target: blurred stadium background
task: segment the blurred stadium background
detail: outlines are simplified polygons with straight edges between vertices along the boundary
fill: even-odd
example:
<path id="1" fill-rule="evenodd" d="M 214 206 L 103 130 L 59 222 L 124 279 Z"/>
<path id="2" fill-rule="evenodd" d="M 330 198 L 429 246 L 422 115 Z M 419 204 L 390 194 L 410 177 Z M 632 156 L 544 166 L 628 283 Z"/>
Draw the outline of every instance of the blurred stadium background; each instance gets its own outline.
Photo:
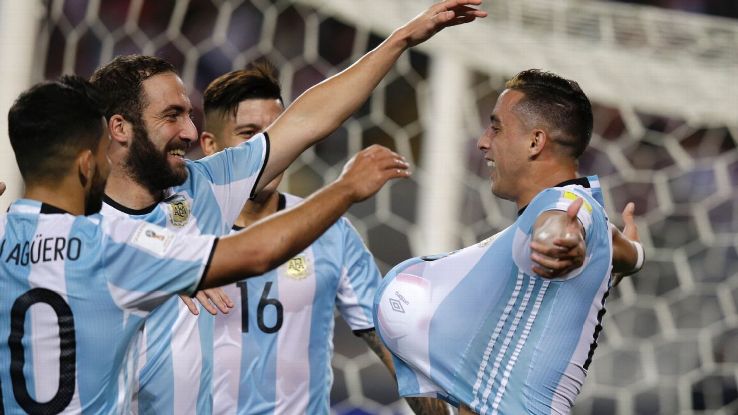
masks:
<path id="1" fill-rule="evenodd" d="M 404 56 L 366 104 L 332 136 L 302 156 L 290 169 L 282 189 L 304 196 L 336 177 L 348 156 L 371 143 L 384 144 L 406 155 L 415 167 L 414 179 L 392 184 L 373 199 L 351 209 L 350 215 L 383 270 L 411 256 L 449 250 L 477 242 L 510 224 L 516 212 L 512 204 L 492 197 L 485 168 L 475 144 L 506 78 L 527 67 L 544 68 L 579 81 L 595 105 L 595 135 L 581 162 L 581 174 L 600 174 L 612 220 L 620 224 L 619 213 L 627 201 L 636 201 L 639 229 L 649 256 L 643 272 L 614 289 L 608 301 L 604 336 L 574 414 L 738 414 L 738 96 L 738 2 L 731 0 L 643 0 L 630 2 L 535 0 L 487 0 L 483 7 L 492 14 L 484 21 L 446 31 Z M 278 66 L 286 100 L 290 102 L 307 88 L 342 69 L 376 45 L 396 27 L 432 3 L 427 0 L 244 0 L 86 0 L 30 1 L 0 0 L 0 83 L 0 108 L 5 115 L 17 93 L 33 82 L 71 72 L 86 76 L 118 54 L 155 54 L 175 64 L 191 93 L 199 127 L 201 120 L 201 92 L 214 77 L 265 56 Z M 391 414 L 407 412 L 384 368 L 341 321 L 337 321 L 332 402 L 335 414 Z M 3 116 L 0 143 L 0 178 L 9 184 L 9 193 L 0 199 L 2 210 L 21 190 Z"/>

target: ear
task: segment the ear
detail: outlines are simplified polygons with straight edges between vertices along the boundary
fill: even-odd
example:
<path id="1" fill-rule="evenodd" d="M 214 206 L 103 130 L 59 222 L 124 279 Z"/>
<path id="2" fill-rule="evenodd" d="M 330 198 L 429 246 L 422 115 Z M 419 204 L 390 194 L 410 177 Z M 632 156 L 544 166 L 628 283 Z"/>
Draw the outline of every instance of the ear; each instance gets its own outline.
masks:
<path id="1" fill-rule="evenodd" d="M 208 156 L 213 154 L 219 150 L 217 142 L 215 137 L 211 132 L 203 131 L 200 136 L 199 140 L 201 148 L 204 154 Z"/>
<path id="2" fill-rule="evenodd" d="M 85 188 L 92 182 L 92 178 L 95 172 L 96 166 L 95 156 L 92 151 L 88 149 L 81 152 L 77 157 L 77 162 L 78 176 L 80 181 L 80 185 Z"/>
<path id="3" fill-rule="evenodd" d="M 131 123 L 126 120 L 119 114 L 115 114 L 108 120 L 108 127 L 110 136 L 113 142 L 126 146 L 133 136 L 133 129 Z"/>
<path id="4" fill-rule="evenodd" d="M 549 137 L 546 132 L 542 130 L 537 129 L 533 130 L 530 141 L 529 154 L 529 158 L 535 158 L 539 156 L 543 150 L 547 143 Z"/>

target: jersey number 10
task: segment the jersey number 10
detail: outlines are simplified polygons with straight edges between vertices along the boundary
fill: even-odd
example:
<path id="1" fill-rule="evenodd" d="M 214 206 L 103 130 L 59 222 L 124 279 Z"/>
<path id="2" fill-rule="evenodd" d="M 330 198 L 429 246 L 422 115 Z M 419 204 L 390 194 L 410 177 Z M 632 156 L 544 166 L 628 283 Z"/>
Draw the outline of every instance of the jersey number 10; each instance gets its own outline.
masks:
<path id="1" fill-rule="evenodd" d="M 71 308 L 61 296 L 53 291 L 42 288 L 34 288 L 17 298 L 11 309 L 11 328 L 8 344 L 11 356 L 10 371 L 13 393 L 17 402 L 24 411 L 31 413 L 56 414 L 64 410 L 70 403 L 74 395 L 76 380 L 76 345 L 74 321 Z M 22 342 L 25 332 L 25 322 L 28 309 L 36 303 L 44 303 L 50 306 L 56 313 L 60 340 L 59 385 L 58 389 L 54 396 L 47 402 L 38 402 L 30 396 L 23 371 L 25 363 L 25 352 Z M 0 384 L 0 414 L 3 414 L 2 390 Z"/>

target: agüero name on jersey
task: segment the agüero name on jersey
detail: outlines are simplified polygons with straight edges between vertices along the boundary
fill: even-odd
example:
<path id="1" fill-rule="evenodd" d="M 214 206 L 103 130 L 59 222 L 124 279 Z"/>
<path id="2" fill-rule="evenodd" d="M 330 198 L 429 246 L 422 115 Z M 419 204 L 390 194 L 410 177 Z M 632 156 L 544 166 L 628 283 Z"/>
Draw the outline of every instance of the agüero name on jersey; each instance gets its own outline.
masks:
<path id="1" fill-rule="evenodd" d="M 69 260 L 73 261 L 79 259 L 82 245 L 80 238 L 51 237 L 43 238 L 42 235 L 38 235 L 33 240 L 13 243 L 4 239 L 0 245 L 0 258 L 3 258 L 6 263 L 12 263 L 23 266 L 40 262 L 47 262 Z"/>

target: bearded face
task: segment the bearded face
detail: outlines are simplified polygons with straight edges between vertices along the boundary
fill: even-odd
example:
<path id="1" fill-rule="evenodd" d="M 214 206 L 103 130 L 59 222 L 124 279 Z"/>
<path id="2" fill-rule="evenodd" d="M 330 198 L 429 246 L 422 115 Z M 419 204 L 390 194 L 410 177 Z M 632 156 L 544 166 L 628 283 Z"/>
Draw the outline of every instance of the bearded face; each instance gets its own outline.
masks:
<path id="1" fill-rule="evenodd" d="M 189 142 L 178 140 L 173 140 L 167 143 L 163 149 L 157 149 L 140 119 L 133 123 L 134 136 L 130 146 L 128 156 L 125 163 L 126 169 L 136 182 L 147 188 L 152 194 L 168 188 L 182 184 L 187 179 L 188 174 L 184 164 L 172 165 L 169 160 L 172 154 L 183 157 L 189 146 Z"/>

